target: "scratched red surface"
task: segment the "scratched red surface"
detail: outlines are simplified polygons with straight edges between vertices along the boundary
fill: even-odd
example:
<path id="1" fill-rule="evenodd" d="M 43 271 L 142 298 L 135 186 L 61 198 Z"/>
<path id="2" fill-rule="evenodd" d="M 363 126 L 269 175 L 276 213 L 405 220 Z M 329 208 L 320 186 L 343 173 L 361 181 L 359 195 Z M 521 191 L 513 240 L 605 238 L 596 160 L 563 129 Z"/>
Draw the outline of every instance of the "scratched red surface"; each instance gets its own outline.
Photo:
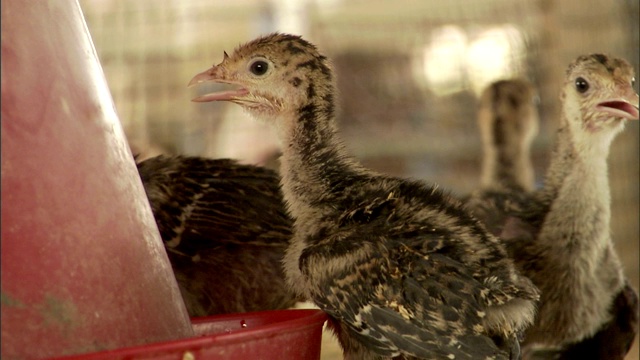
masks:
<path id="1" fill-rule="evenodd" d="M 2 168 L 1 285 L 1 327 L 2 359 L 21 359 L 68 355 L 183 338 L 193 334 L 188 316 L 183 304 L 120 124 L 79 6 L 76 1 L 40 1 L 2 0 L 1 41 L 1 164 Z"/>

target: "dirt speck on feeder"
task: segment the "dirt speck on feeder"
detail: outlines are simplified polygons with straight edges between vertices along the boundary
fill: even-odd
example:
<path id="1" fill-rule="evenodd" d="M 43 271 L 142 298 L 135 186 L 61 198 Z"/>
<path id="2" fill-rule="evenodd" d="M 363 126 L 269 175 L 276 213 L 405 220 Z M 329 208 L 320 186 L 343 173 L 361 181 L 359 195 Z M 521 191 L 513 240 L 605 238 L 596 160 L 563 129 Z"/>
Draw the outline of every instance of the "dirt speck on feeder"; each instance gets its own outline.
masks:
<path id="1" fill-rule="evenodd" d="M 0 302 L 3 306 L 7 306 L 21 308 L 25 308 L 25 307 L 24 303 L 17 299 L 11 296 L 4 291 L 0 293 Z"/>
<path id="2" fill-rule="evenodd" d="M 51 295 L 47 295 L 40 307 L 40 312 L 45 323 L 49 325 L 63 325 L 73 328 L 77 327 L 81 319 L 78 318 L 78 313 L 75 305 L 72 301 L 68 301 Z"/>

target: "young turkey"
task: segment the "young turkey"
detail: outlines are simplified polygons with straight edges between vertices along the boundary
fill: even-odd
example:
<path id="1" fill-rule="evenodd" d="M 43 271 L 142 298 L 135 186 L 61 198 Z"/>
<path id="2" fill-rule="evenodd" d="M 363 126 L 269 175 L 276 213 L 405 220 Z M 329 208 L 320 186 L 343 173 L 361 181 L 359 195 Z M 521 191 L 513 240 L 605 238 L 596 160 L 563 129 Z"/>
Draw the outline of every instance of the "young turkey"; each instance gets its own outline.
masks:
<path id="1" fill-rule="evenodd" d="M 348 359 L 506 359 L 519 357 L 518 335 L 533 321 L 538 293 L 537 289 L 516 271 L 502 244 L 462 207 L 461 203 L 436 187 L 420 182 L 382 175 L 364 168 L 348 155 L 338 135 L 335 114 L 336 92 L 333 73 L 328 60 L 310 43 L 297 36 L 276 33 L 258 38 L 237 48 L 231 56 L 225 54 L 222 62 L 195 76 L 189 84 L 211 81 L 233 85 L 233 89 L 197 97 L 194 101 L 230 101 L 238 104 L 256 118 L 274 126 L 282 145 L 281 171 L 283 192 L 289 210 L 295 221 L 293 241 L 285 256 L 285 271 L 289 285 L 329 314 L 332 326 Z"/>
<path id="2" fill-rule="evenodd" d="M 293 221 L 288 217 L 279 187 L 279 177 L 275 172 L 260 167 L 240 164 L 232 160 L 195 157 L 161 155 L 138 163 L 138 169 L 187 309 L 191 316 L 203 316 L 227 313 L 283 309 L 293 306 L 296 301 L 295 295 L 286 284 L 282 264 L 282 260 L 292 234 Z"/>
<path id="3" fill-rule="evenodd" d="M 517 266 L 541 291 L 540 309 L 534 325 L 527 331 L 525 342 L 530 345 L 525 354 L 534 358 L 580 358 L 623 359 L 637 333 L 638 321 L 638 302 L 636 293 L 625 280 L 622 268 L 612 242 L 610 228 L 610 192 L 607 169 L 607 159 L 610 147 L 616 135 L 622 131 L 627 120 L 638 120 L 638 96 L 633 89 L 634 71 L 625 60 L 598 54 L 579 57 L 568 67 L 561 97 L 562 113 L 555 146 L 542 189 L 523 197 L 521 193 L 510 200 L 511 209 L 504 210 L 509 206 L 496 207 L 495 212 L 510 211 L 500 237 L 507 242 L 507 247 Z"/>
<path id="4" fill-rule="evenodd" d="M 497 81 L 489 85 L 480 96 L 477 121 L 482 141 L 483 152 L 480 188 L 463 200 L 476 217 L 484 223 L 490 231 L 496 235 L 500 234 L 510 210 L 518 210 L 527 199 L 526 195 L 535 189 L 534 171 L 530 156 L 531 143 L 538 131 L 539 119 L 535 104 L 536 92 L 529 82 L 519 79 Z"/>
<path id="5" fill-rule="evenodd" d="M 530 153 L 531 143 L 538 132 L 539 122 L 535 101 L 537 94 L 529 82 L 520 79 L 499 80 L 490 84 L 480 96 L 478 114 L 478 123 L 483 145 L 483 155 L 481 185 L 483 189 L 490 190 L 512 189 L 523 191 L 532 191 L 535 187 L 534 173 Z"/>

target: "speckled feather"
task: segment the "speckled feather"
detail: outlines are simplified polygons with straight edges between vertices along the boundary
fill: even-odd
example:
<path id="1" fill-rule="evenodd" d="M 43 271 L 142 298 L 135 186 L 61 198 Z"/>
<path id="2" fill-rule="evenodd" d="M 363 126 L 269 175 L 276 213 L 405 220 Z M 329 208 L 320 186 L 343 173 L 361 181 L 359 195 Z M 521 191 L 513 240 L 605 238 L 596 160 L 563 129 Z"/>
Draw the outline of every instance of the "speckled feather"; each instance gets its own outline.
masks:
<path id="1" fill-rule="evenodd" d="M 403 354 L 423 358 L 445 358 L 452 355 L 457 359 L 505 358 L 488 337 L 482 321 L 487 307 L 503 305 L 518 297 L 529 299 L 537 297 L 529 287 L 503 280 L 512 278 L 503 248 L 484 235 L 484 230 L 456 206 L 440 209 L 453 215 L 446 227 L 428 216 L 424 218 L 414 215 L 424 211 L 425 204 L 445 203 L 449 200 L 446 194 L 425 187 L 421 183 L 398 180 L 396 184 L 375 198 L 370 191 L 363 194 L 344 194 L 345 199 L 372 198 L 347 209 L 336 226 L 332 224 L 319 228 L 316 235 L 309 238 L 300 258 L 300 267 L 308 282 L 312 284 L 311 297 L 314 302 L 338 320 L 355 326 L 358 339 L 370 349 L 376 349 L 378 354 L 392 356 Z M 462 242 L 466 231 L 473 231 L 475 236 L 484 237 L 484 244 Z M 342 267 L 335 266 L 343 256 L 354 262 Z M 359 294 L 352 298 L 346 294 Z"/>
<path id="2" fill-rule="evenodd" d="M 279 187 L 279 176 L 273 171 L 255 166 L 238 164 L 234 160 L 162 155 L 137 163 L 138 169 L 190 316 L 203 316 L 225 313 L 281 309 L 293 306 L 297 299 L 286 285 L 281 263 L 292 234 L 293 221 L 288 217 Z"/>
<path id="3" fill-rule="evenodd" d="M 533 318 L 538 291 L 528 280 L 517 273 L 502 244 L 494 237 L 451 196 L 429 184 L 381 175 L 364 168 L 345 152 L 343 143 L 338 139 L 335 117 L 335 88 L 330 63 L 313 45 L 297 36 L 282 34 L 271 34 L 240 46 L 220 64 L 194 77 L 191 84 L 206 81 L 227 82 L 242 88 L 230 92 L 204 95 L 194 101 L 226 100 L 237 103 L 255 117 L 273 125 L 282 143 L 281 171 L 283 192 L 290 212 L 295 220 L 293 241 L 285 256 L 285 269 L 289 284 L 301 294 L 311 299 L 331 316 L 331 323 L 343 348 L 346 359 L 450 359 L 517 358 L 519 354 L 518 334 L 530 324 Z"/>

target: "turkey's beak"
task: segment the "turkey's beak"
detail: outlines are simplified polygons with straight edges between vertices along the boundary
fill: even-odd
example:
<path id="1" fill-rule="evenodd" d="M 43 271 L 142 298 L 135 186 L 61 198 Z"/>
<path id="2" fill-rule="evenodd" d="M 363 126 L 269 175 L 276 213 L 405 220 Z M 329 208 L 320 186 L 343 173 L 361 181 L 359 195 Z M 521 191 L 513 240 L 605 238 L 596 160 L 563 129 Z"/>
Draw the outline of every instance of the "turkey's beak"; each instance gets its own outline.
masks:
<path id="1" fill-rule="evenodd" d="M 625 99 L 615 99 L 613 100 L 609 100 L 598 103 L 596 107 L 599 110 L 604 111 L 614 116 L 630 120 L 639 120 L 639 112 L 637 103 L 633 104 Z"/>
<path id="2" fill-rule="evenodd" d="M 611 98 L 600 102 L 596 105 L 596 109 L 602 111 L 606 112 L 615 117 L 631 120 L 639 120 L 639 112 L 638 107 L 639 99 L 638 95 L 631 86 L 625 85 L 616 89 L 617 94 L 616 94 Z"/>
<path id="3" fill-rule="evenodd" d="M 188 87 L 189 87 L 206 82 L 210 82 L 234 84 L 234 82 L 225 79 L 224 72 L 220 66 L 213 66 L 213 67 L 194 76 L 189 82 Z M 247 95 L 249 91 L 243 87 L 238 89 L 215 92 L 200 96 L 191 100 L 194 102 L 229 101 L 237 100 L 240 97 Z"/>

